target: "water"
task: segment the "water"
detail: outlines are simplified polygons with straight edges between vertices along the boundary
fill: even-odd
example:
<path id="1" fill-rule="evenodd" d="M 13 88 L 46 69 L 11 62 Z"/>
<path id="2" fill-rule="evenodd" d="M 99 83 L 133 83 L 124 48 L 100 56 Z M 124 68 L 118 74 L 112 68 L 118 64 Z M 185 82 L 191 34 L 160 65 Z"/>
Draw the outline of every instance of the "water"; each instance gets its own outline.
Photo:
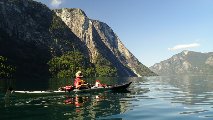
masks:
<path id="1" fill-rule="evenodd" d="M 109 92 L 62 95 L 41 95 L 37 96 L 33 95 L 29 96 L 12 96 L 8 98 L 4 98 L 4 89 L 10 85 L 18 89 L 35 89 L 55 89 L 61 85 L 67 84 L 68 80 L 50 80 L 46 82 L 23 82 L 23 84 L 19 84 L 15 81 L 0 81 L 0 119 L 3 120 L 40 120 L 71 120 L 75 119 L 79 120 L 82 119 L 86 120 L 95 119 L 100 120 L 105 119 L 112 120 L 110 119 L 123 120 L 173 120 L 213 120 L 213 76 L 158 76 L 159 77 L 136 78 L 118 78 L 120 82 L 113 82 L 113 78 L 107 78 L 101 82 L 116 83 L 120 83 L 129 81 L 133 81 L 133 82 L 129 89 L 130 92 L 116 93 Z"/>

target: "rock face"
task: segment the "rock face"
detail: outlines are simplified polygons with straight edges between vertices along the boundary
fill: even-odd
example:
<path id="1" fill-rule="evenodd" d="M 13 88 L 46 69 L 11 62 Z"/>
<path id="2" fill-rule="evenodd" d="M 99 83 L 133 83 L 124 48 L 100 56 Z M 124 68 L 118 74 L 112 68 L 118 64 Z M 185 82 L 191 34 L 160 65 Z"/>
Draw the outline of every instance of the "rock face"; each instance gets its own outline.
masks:
<path id="1" fill-rule="evenodd" d="M 82 10 L 78 9 L 73 9 L 51 10 L 43 4 L 36 2 L 32 0 L 0 0 L 0 55 L 8 59 L 8 61 L 11 65 L 16 67 L 16 71 L 15 78 L 22 78 L 22 77 L 39 79 L 49 77 L 49 67 L 47 64 L 48 61 L 55 56 L 59 56 L 64 54 L 65 52 L 70 51 L 78 50 L 85 56 L 90 59 L 91 62 L 95 64 L 99 61 L 98 57 L 103 57 L 109 61 L 118 71 L 118 76 L 129 76 L 156 75 L 142 64 L 128 51 L 115 34 L 106 24 L 95 20 L 90 20 Z"/>
<path id="2" fill-rule="evenodd" d="M 213 74 L 213 54 L 212 52 L 208 53 L 204 53 L 189 51 L 184 51 L 180 53 L 179 53 L 166 60 L 156 64 L 150 67 L 151 70 L 160 75 L 178 75 L 182 74 L 199 75 L 204 75 Z"/>
<path id="3" fill-rule="evenodd" d="M 69 29 L 59 17 L 52 11 L 44 5 L 31 0 L 1 0 L 0 3 L 0 55 L 7 58 L 11 65 L 15 66 L 17 71 L 15 77 L 17 78 L 21 77 L 32 78 L 36 78 L 34 79 L 46 77 L 49 75 L 47 62 L 54 56 L 60 55 L 67 51 L 71 51 L 73 48 L 73 46 L 83 52 L 87 55 L 87 49 L 77 36 L 69 30 Z"/>
<path id="4" fill-rule="evenodd" d="M 100 54 L 101 55 L 111 62 L 117 68 L 118 68 L 120 74 L 131 76 L 141 76 L 154 75 L 156 74 L 151 71 L 147 68 L 147 67 L 140 63 L 137 59 L 122 43 L 119 39 L 118 37 L 108 25 L 102 22 L 96 20 L 92 20 L 88 18 L 84 12 L 80 9 L 70 9 L 64 8 L 66 9 L 60 9 L 54 10 L 59 17 L 61 18 L 74 34 L 80 38 L 82 42 L 84 42 L 89 50 L 90 60 L 93 64 L 97 62 L 97 58 Z"/>

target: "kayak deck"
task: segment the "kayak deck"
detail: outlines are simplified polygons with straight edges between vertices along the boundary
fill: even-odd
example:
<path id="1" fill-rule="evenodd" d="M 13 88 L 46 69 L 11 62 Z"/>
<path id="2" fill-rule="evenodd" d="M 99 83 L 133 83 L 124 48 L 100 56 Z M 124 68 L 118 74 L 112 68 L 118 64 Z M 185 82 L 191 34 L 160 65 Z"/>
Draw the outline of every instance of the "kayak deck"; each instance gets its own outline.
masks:
<path id="1" fill-rule="evenodd" d="M 34 94 L 47 93 L 64 93 L 64 91 L 13 91 L 13 93 L 27 93 Z"/>
<path id="2" fill-rule="evenodd" d="M 118 91 L 125 90 L 129 87 L 132 82 L 129 82 L 129 83 L 121 85 L 112 86 L 102 87 L 96 87 L 94 86 L 90 88 L 86 89 L 74 89 L 70 91 L 66 90 L 61 90 L 53 91 L 47 90 L 49 91 L 13 91 L 12 93 L 27 94 L 55 94 L 53 93 L 57 94 L 64 93 L 79 92 L 87 92 L 102 91 L 107 91 L 109 90 L 114 91 Z"/>

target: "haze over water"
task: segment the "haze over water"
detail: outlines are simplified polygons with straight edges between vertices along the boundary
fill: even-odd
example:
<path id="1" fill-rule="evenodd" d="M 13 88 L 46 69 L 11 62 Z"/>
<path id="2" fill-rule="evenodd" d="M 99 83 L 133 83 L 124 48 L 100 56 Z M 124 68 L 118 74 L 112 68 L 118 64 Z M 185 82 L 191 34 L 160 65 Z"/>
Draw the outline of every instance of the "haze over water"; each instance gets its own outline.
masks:
<path id="1" fill-rule="evenodd" d="M 7 84 L 12 84 L 17 88 L 21 89 L 20 85 L 15 82 L 8 82 L 1 80 L 0 89 L 1 89 L 0 98 L 0 119 L 9 120 L 16 119 L 25 120 L 29 119 L 34 120 L 38 119 L 43 120 L 52 119 L 50 120 L 67 119 L 105 119 L 142 120 L 169 120 L 173 119 L 184 120 L 194 120 L 213 119 L 213 76 L 171 76 L 173 77 L 165 76 L 156 76 L 158 77 L 136 78 L 116 78 L 120 80 L 122 80 L 119 83 L 130 81 L 134 81 L 133 82 L 129 89 L 130 92 L 116 93 L 109 92 L 76 94 L 56 95 L 15 95 L 5 99 L 3 90 Z M 55 89 L 62 84 L 59 80 L 51 80 L 45 84 L 37 83 L 39 85 L 39 89 Z M 108 78 L 104 80 L 113 80 L 114 78 Z M 26 82 L 25 86 L 30 83 Z"/>

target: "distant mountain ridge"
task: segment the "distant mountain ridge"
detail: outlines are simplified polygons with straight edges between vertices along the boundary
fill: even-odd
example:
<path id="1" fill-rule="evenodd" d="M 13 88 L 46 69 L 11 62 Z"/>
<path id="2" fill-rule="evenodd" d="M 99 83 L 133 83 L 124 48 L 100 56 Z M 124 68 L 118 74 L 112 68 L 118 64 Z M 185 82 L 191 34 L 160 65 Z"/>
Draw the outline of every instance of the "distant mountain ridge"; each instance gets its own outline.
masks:
<path id="1" fill-rule="evenodd" d="M 160 75 L 178 75 L 182 74 L 199 75 L 212 75 L 213 73 L 213 52 L 205 53 L 190 51 L 185 50 L 175 55 L 168 59 L 154 65 L 150 67 L 151 70 Z"/>

